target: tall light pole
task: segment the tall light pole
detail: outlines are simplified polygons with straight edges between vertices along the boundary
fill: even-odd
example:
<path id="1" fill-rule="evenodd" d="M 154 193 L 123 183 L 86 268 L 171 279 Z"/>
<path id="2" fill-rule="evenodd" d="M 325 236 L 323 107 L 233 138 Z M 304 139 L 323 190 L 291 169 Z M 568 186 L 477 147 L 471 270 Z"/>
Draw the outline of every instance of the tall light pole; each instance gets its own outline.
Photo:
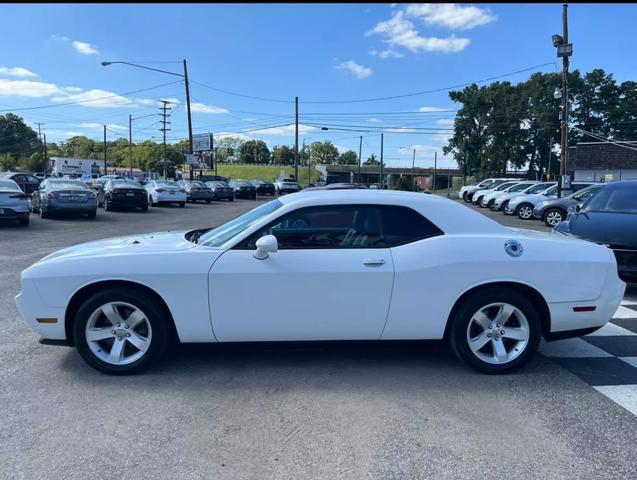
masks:
<path id="1" fill-rule="evenodd" d="M 193 144 L 192 123 L 190 99 L 190 91 L 186 60 L 184 58 L 183 63 L 184 74 L 182 74 L 159 69 L 144 66 L 124 61 L 104 61 L 100 64 L 105 67 L 114 64 L 122 64 L 144 69 L 180 77 L 184 79 L 185 85 L 186 102 L 189 137 L 189 154 L 193 154 Z M 192 181 L 193 175 L 193 168 L 191 165 L 190 170 L 190 178 Z"/>
<path id="2" fill-rule="evenodd" d="M 562 98 L 561 126 L 560 139 L 561 148 L 560 157 L 560 177 L 558 183 L 558 198 L 562 198 L 563 194 L 563 190 L 566 174 L 566 167 L 568 143 L 568 123 L 569 113 L 568 90 L 568 80 L 569 58 L 573 52 L 573 48 L 572 44 L 568 43 L 568 5 L 563 3 L 563 8 L 562 21 L 563 31 L 562 35 L 554 34 L 552 37 L 552 41 L 557 50 L 557 56 L 563 60 L 562 79 L 562 87 L 561 92 L 556 91 L 553 96 L 557 99 Z"/>
<path id="3" fill-rule="evenodd" d="M 298 99 L 298 95 L 295 99 L 295 136 L 294 159 L 295 181 L 299 181 L 298 173 L 299 155 L 298 147 L 299 131 L 299 122 Z"/>
<path id="4" fill-rule="evenodd" d="M 359 147 L 358 164 L 358 168 L 357 183 L 360 184 L 361 182 L 361 174 L 362 154 L 362 144 L 363 136 L 361 135 L 359 139 Z"/>

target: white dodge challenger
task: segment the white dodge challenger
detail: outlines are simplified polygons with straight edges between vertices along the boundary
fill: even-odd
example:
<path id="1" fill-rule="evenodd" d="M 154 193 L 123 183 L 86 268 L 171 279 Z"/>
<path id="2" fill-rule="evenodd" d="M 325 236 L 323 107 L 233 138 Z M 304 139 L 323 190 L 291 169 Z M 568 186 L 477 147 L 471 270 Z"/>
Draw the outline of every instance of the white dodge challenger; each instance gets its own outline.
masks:
<path id="1" fill-rule="evenodd" d="M 356 190 L 328 190 L 293 194 L 262 205 L 218 227 L 192 231 L 143 234 L 86 243 L 52 253 L 22 272 L 22 292 L 15 298 L 22 318 L 48 342 L 75 345 L 83 359 L 94 368 L 109 374 L 133 373 L 156 362 L 171 342 L 227 342 L 355 340 L 446 339 L 457 356 L 472 367 L 487 373 L 506 373 L 523 365 L 535 352 L 541 337 L 550 340 L 585 334 L 603 326 L 615 312 L 627 286 L 619 279 L 614 254 L 606 247 L 560 235 L 509 229 L 454 201 L 432 195 L 390 191 Z"/>

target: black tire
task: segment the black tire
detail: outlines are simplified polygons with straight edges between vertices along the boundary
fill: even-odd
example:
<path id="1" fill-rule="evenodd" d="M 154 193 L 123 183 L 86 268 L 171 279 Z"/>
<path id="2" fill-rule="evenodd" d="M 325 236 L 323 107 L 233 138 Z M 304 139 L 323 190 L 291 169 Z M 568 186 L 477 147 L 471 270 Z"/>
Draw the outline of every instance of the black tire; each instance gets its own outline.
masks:
<path id="1" fill-rule="evenodd" d="M 492 210 L 493 210 L 493 206 L 495 202 L 495 201 L 496 200 L 492 199 L 487 203 L 486 207 Z"/>
<path id="2" fill-rule="evenodd" d="M 90 219 L 92 220 L 96 219 L 97 210 L 96 212 L 96 210 L 91 212 L 90 211 L 87 215 L 89 220 Z"/>
<path id="3" fill-rule="evenodd" d="M 205 202 L 206 204 L 210 204 L 212 200 L 213 199 L 206 199 Z"/>
<path id="4" fill-rule="evenodd" d="M 184 208 L 186 204 L 186 202 L 179 202 L 179 206 L 180 208 Z"/>
<path id="5" fill-rule="evenodd" d="M 454 353 L 466 364 L 483 373 L 494 374 L 509 373 L 519 368 L 533 356 L 538 347 L 541 334 L 541 321 L 536 309 L 530 301 L 521 294 L 511 289 L 500 287 L 493 287 L 479 290 L 469 296 L 455 309 L 450 321 L 448 340 Z M 480 359 L 471 350 L 467 337 L 468 329 L 472 316 L 482 308 L 493 303 L 505 302 L 519 309 L 525 316 L 529 326 L 529 339 L 522 353 L 509 362 L 501 364 L 491 364 Z"/>
<path id="6" fill-rule="evenodd" d="M 108 198 L 105 198 L 104 201 L 104 210 L 107 211 L 112 211 L 112 206 L 110 203 Z"/>
<path id="7" fill-rule="evenodd" d="M 550 218 L 551 218 L 550 214 L 555 217 L 559 214 L 560 218 L 560 221 L 563 221 L 566 217 L 566 216 L 565 212 L 560 209 L 556 208 L 550 208 L 545 211 L 542 219 L 545 225 L 552 228 L 553 227 L 558 223 L 560 222 L 556 222 L 554 225 L 550 223 Z"/>
<path id="8" fill-rule="evenodd" d="M 229 199 L 228 197 L 228 201 L 233 202 L 234 201 L 234 197 L 230 197 Z"/>
<path id="9" fill-rule="evenodd" d="M 154 202 L 151 195 L 149 195 L 148 198 L 148 204 L 151 206 L 157 206 L 157 203 Z"/>
<path id="10" fill-rule="evenodd" d="M 533 205 L 532 205 L 528 203 L 522 203 L 516 208 L 515 215 L 517 215 L 519 219 L 526 220 L 531 220 L 533 217 Z M 522 211 L 523 212 L 528 212 L 528 208 L 530 208 L 530 216 L 526 217 L 527 218 L 523 217 Z"/>
<path id="11" fill-rule="evenodd" d="M 155 364 L 165 352 L 172 335 L 172 330 L 169 324 L 169 320 L 163 310 L 143 291 L 132 288 L 107 288 L 102 290 L 85 300 L 75 316 L 73 326 L 73 339 L 79 354 L 88 365 L 103 373 L 114 375 L 121 375 L 137 373 Z M 91 350 L 85 336 L 86 325 L 92 313 L 102 305 L 113 301 L 125 302 L 139 308 L 147 317 L 152 329 L 152 339 L 149 347 L 142 357 L 127 365 L 112 365 L 98 358 Z"/>
<path id="12" fill-rule="evenodd" d="M 40 218 L 41 217 L 43 219 L 49 218 L 49 213 L 45 211 L 41 206 L 39 209 Z"/>
<path id="13" fill-rule="evenodd" d="M 463 195 L 463 199 L 466 203 L 470 203 L 471 201 L 470 196 L 469 198 L 468 192 L 464 192 Z"/>
<path id="14" fill-rule="evenodd" d="M 148 205 L 143 205 L 145 206 L 140 207 L 141 211 L 143 212 L 147 212 L 148 210 Z"/>
<path id="15" fill-rule="evenodd" d="M 504 215 L 508 215 L 505 210 L 507 205 L 509 201 L 507 200 L 501 204 L 501 210 Z"/>
<path id="16" fill-rule="evenodd" d="M 30 224 L 30 220 L 29 217 L 25 217 L 27 218 L 20 218 L 19 221 L 19 225 L 22 226 L 26 227 L 27 226 Z"/>

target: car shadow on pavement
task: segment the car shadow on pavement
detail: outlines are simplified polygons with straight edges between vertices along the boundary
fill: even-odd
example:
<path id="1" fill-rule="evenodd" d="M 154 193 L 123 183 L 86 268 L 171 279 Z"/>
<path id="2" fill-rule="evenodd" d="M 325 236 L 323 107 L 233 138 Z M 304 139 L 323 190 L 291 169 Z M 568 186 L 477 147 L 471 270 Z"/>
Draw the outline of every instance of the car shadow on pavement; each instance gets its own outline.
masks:
<path id="1" fill-rule="evenodd" d="M 107 376 L 93 370 L 83 362 L 75 350 L 70 350 L 62 361 L 62 369 L 90 383 L 101 382 L 111 385 L 126 384 L 133 388 L 142 384 L 147 388 L 155 389 L 158 381 L 168 387 L 173 384 L 182 388 L 188 385 L 224 388 L 270 388 L 274 385 L 283 388 L 312 385 L 326 387 L 346 384 L 376 388 L 386 388 L 388 383 L 399 389 L 409 389 L 416 383 L 420 385 L 442 386 L 457 385 L 460 390 L 467 381 L 477 384 L 501 384 L 513 386 L 520 376 L 531 377 L 531 383 L 541 382 L 540 378 L 552 372 L 556 366 L 539 354 L 518 372 L 507 375 L 485 375 L 468 368 L 450 352 L 442 341 L 341 341 L 337 342 L 303 342 L 196 344 L 176 345 L 163 360 L 143 373 L 125 378 Z"/>

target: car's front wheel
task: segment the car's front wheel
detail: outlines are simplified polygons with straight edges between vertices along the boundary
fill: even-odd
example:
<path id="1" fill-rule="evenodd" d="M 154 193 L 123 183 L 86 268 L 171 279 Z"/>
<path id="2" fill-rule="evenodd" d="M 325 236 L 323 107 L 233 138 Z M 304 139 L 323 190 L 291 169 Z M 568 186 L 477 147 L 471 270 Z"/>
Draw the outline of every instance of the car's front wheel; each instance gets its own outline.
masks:
<path id="1" fill-rule="evenodd" d="M 562 210 L 554 208 L 548 210 L 544 213 L 544 217 L 543 219 L 545 224 L 550 227 L 555 227 L 559 223 L 564 220 L 565 216 Z"/>
<path id="2" fill-rule="evenodd" d="M 517 214 L 520 219 L 527 220 L 531 219 L 533 216 L 533 208 L 532 204 L 524 203 L 517 207 Z"/>
<path id="3" fill-rule="evenodd" d="M 171 331 L 165 314 L 160 307 L 141 291 L 118 288 L 107 288 L 87 299 L 78 310 L 73 327 L 73 338 L 78 351 L 84 360 L 92 367 L 104 373 L 113 374 L 126 374 L 135 373 L 157 362 L 166 349 Z"/>
<path id="4" fill-rule="evenodd" d="M 479 291 L 469 297 L 458 307 L 450 320 L 449 340 L 454 353 L 468 365 L 484 373 L 508 373 L 521 367 L 536 351 L 540 341 L 540 318 L 533 304 L 524 296 L 513 290 L 498 287 Z"/>

